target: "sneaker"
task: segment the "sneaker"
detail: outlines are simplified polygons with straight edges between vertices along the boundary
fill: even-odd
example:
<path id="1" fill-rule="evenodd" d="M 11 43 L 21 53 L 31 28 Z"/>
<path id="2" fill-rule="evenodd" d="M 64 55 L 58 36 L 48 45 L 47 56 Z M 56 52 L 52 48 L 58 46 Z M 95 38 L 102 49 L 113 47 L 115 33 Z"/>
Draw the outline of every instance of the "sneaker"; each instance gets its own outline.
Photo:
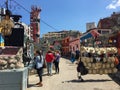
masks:
<path id="1" fill-rule="evenodd" d="M 82 80 L 81 78 L 81 82 L 84 82 L 83 78 Z"/>
<path id="2" fill-rule="evenodd" d="M 81 76 L 78 76 L 78 79 L 81 79 Z"/>
<path id="3" fill-rule="evenodd" d="M 51 76 L 52 76 L 52 74 L 48 75 Z"/>
<path id="4" fill-rule="evenodd" d="M 41 87 L 44 85 L 41 83 L 40 82 L 38 86 Z"/>
<path id="5" fill-rule="evenodd" d="M 35 84 L 38 85 L 41 83 L 39 82 L 37 83 Z"/>
<path id="6" fill-rule="evenodd" d="M 51 73 L 47 73 L 48 77 L 50 74 Z"/>

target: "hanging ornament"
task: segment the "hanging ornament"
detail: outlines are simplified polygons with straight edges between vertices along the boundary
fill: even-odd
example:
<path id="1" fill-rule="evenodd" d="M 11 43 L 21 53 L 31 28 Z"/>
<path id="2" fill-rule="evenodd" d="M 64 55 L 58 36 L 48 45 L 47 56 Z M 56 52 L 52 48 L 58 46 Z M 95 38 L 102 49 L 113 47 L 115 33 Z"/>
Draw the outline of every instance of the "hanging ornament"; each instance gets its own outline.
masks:
<path id="1" fill-rule="evenodd" d="M 2 29 L 1 30 L 1 34 L 4 36 L 8 36 L 12 34 L 12 28 L 14 27 L 14 23 L 13 22 L 10 18 L 10 11 L 8 10 L 6 10 L 6 14 L 4 19 L 0 22 L 0 26 Z"/>

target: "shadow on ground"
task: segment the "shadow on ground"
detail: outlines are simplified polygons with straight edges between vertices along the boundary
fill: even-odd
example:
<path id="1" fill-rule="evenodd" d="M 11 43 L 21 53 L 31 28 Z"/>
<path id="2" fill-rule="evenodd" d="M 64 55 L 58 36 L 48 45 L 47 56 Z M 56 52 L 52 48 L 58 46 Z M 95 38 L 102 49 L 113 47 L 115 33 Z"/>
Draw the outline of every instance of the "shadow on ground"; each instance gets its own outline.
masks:
<path id="1" fill-rule="evenodd" d="M 114 74 L 108 74 L 109 77 L 115 82 L 119 85 L 120 85 L 120 78 L 116 77 L 116 75 Z"/>
<path id="2" fill-rule="evenodd" d="M 113 80 L 105 79 L 97 80 L 99 79 L 96 80 L 90 79 L 89 80 L 85 80 L 81 83 L 90 82 L 102 82 L 111 81 Z M 67 83 L 71 82 L 74 83 L 78 83 L 82 81 L 78 79 L 73 79 L 75 80 L 64 81 L 61 83 Z"/>
<path id="3" fill-rule="evenodd" d="M 28 84 L 27 87 L 28 88 L 35 87 L 39 87 L 35 84 Z"/>

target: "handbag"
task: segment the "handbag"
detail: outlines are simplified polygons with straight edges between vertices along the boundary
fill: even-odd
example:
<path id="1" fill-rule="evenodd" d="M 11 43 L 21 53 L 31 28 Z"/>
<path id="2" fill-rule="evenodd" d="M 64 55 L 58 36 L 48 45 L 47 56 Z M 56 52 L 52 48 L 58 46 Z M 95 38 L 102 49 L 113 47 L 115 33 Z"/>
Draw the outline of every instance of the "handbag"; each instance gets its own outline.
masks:
<path id="1" fill-rule="evenodd" d="M 82 74 L 80 75 L 84 75 L 88 74 L 88 69 L 85 67 L 83 62 L 81 61 L 80 61 L 77 67 L 77 72 L 80 72 Z"/>
<path id="2" fill-rule="evenodd" d="M 46 64 L 45 59 L 43 63 L 43 68 L 46 68 Z"/>
<path id="3" fill-rule="evenodd" d="M 35 66 L 34 64 L 34 69 L 38 69 L 42 68 L 42 66 L 40 62 L 36 62 Z"/>

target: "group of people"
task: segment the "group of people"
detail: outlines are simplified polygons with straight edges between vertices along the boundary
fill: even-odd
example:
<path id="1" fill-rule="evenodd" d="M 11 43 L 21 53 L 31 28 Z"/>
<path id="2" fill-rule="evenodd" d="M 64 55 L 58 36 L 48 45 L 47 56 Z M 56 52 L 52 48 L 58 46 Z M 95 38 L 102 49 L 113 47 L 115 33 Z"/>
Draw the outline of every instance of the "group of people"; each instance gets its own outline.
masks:
<path id="1" fill-rule="evenodd" d="M 42 82 L 43 68 L 44 64 L 46 64 L 47 71 L 47 75 L 50 76 L 54 75 L 53 74 L 52 70 L 53 68 L 53 64 L 55 68 L 55 74 L 59 74 L 59 68 L 60 56 L 60 52 L 58 50 L 54 51 L 48 50 L 44 57 L 43 56 L 42 52 L 39 50 L 38 49 L 35 53 L 34 64 L 35 67 L 34 67 L 37 71 L 37 73 L 39 77 L 39 82 L 35 85 L 41 86 L 39 87 L 43 86 Z M 77 63 L 77 65 L 78 79 L 80 79 L 82 81 L 84 81 L 82 77 L 80 76 L 83 75 L 84 74 L 85 76 L 88 72 L 87 70 L 82 74 L 81 69 L 82 71 L 84 66 L 85 67 L 82 61 L 81 62 L 80 51 L 78 50 L 74 51 L 76 52 L 71 52 L 71 57 L 70 59 L 72 63 L 74 63 L 76 59 Z M 120 60 L 119 62 L 117 58 L 116 63 L 117 68 L 119 68 L 120 70 Z"/>
<path id="2" fill-rule="evenodd" d="M 38 50 L 35 52 L 34 65 L 34 67 L 37 71 L 37 73 L 39 77 L 39 82 L 35 85 L 41 86 L 39 87 L 43 86 L 42 82 L 43 68 L 44 64 L 46 64 L 47 71 L 47 75 L 52 76 L 52 68 L 54 64 L 55 68 L 55 74 L 59 73 L 59 68 L 60 56 L 60 52 L 58 50 L 54 51 L 48 50 L 48 51 L 45 56 L 46 57 L 43 57 L 42 52 Z"/>

